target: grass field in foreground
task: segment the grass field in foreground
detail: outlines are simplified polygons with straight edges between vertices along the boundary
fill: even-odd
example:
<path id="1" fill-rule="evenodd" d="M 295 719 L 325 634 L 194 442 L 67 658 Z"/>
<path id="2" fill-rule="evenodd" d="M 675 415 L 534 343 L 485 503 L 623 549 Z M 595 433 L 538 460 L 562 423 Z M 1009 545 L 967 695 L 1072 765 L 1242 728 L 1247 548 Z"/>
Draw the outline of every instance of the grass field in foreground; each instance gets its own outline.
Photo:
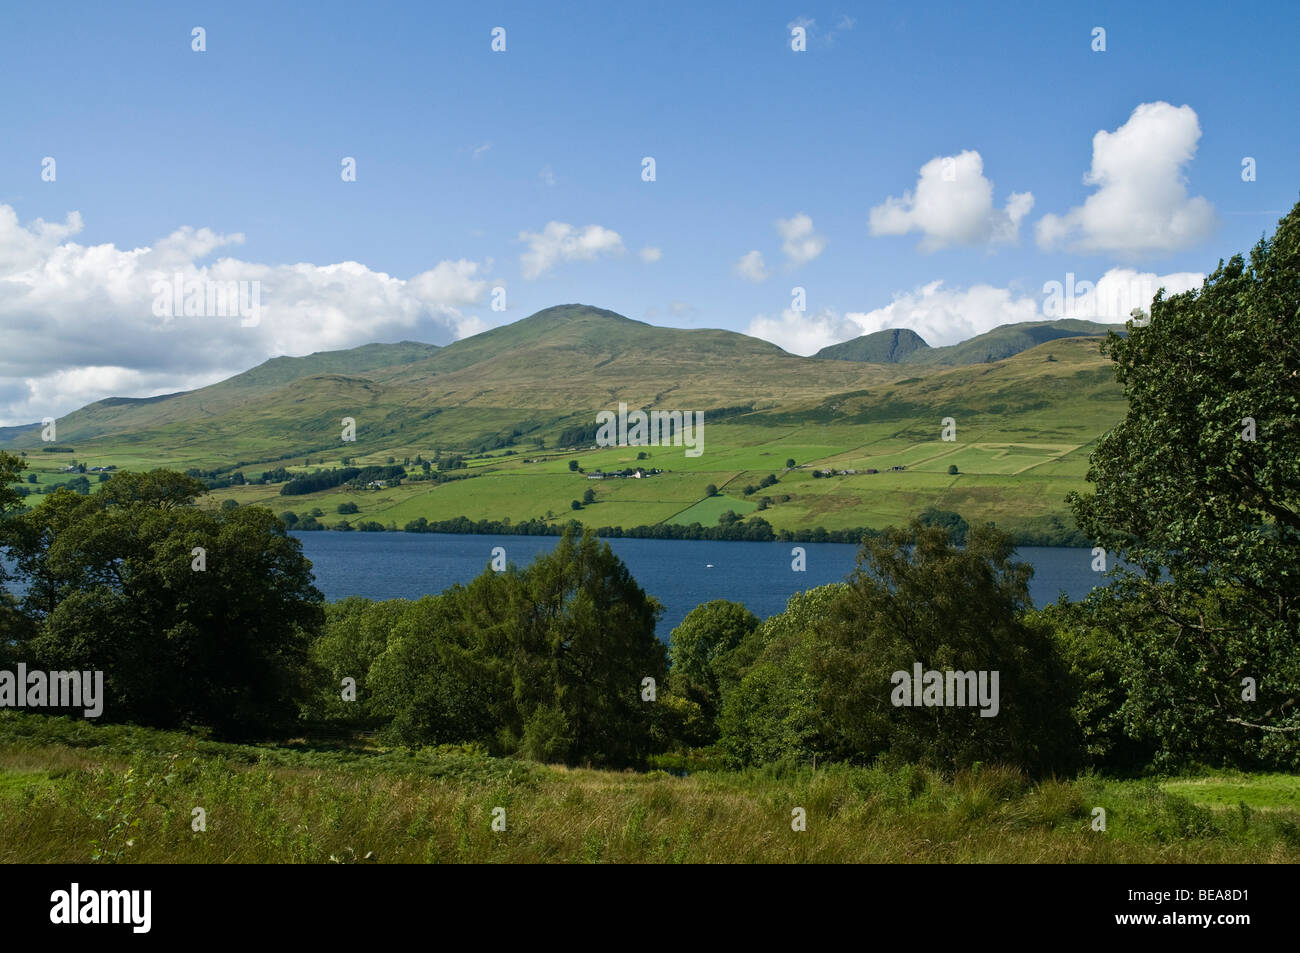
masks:
<path id="1" fill-rule="evenodd" d="M 1031 784 L 1016 773 L 995 767 L 945 780 L 919 768 L 829 768 L 691 774 L 612 772 L 544 766 L 452 749 L 415 752 L 312 747 L 223 745 L 181 734 L 3 711 L 0 715 L 0 862 L 89 862 L 95 857 L 122 862 L 347 862 L 372 852 L 378 862 L 1089 862 L 1300 863 L 1300 812 L 1292 806 L 1214 808 L 1182 794 L 1201 781 L 1110 781 L 1091 777 Z M 1239 775 L 1232 778 L 1236 800 L 1268 802 L 1298 782 L 1292 777 Z M 1090 829 L 1095 806 L 1107 811 L 1106 832 Z M 807 830 L 791 830 L 792 809 L 807 812 Z M 191 830 L 195 807 L 205 810 L 207 831 Z M 491 830 L 492 811 L 506 810 L 506 830 Z"/>

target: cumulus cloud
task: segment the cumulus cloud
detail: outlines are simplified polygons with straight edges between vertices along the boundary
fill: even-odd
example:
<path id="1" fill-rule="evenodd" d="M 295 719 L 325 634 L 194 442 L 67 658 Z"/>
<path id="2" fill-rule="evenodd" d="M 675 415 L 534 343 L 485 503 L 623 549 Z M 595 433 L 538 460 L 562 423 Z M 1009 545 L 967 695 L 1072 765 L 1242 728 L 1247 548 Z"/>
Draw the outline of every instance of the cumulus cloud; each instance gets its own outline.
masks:
<path id="1" fill-rule="evenodd" d="M 791 265 L 801 265 L 818 257 L 826 246 L 826 238 L 815 233 L 812 218 L 803 213 L 799 213 L 789 219 L 778 219 L 774 225 L 783 240 L 782 251 Z"/>
<path id="2" fill-rule="evenodd" d="M 148 396 L 201 386 L 247 369 L 270 357 L 352 347 L 374 341 L 414 338 L 443 344 L 481 329 L 478 319 L 460 310 L 480 301 L 488 283 L 479 263 L 465 260 L 441 262 L 431 269 L 404 280 L 356 263 L 268 265 L 216 254 L 242 243 L 243 235 L 223 235 L 204 228 L 182 227 L 148 247 L 125 250 L 110 244 L 87 246 L 68 240 L 82 230 L 81 217 L 73 212 L 62 225 L 37 221 L 23 226 L 12 208 L 0 204 L 0 327 L 7 345 L 0 357 L 0 422 L 11 425 L 61 415 L 105 396 Z M 260 307 L 255 325 L 231 310 L 207 312 L 204 291 L 202 314 L 186 315 L 162 289 L 179 281 L 186 300 L 193 289 L 244 282 L 249 302 L 256 292 Z"/>
<path id="3" fill-rule="evenodd" d="M 787 309 L 778 316 L 758 315 L 751 320 L 747 332 L 797 354 L 809 355 L 826 346 L 885 329 L 906 328 L 914 331 L 934 347 L 956 344 L 1005 324 L 1075 318 L 1115 324 L 1127 320 L 1133 307 L 1149 310 L 1151 298 L 1161 286 L 1170 295 L 1200 287 L 1205 275 L 1198 273 L 1174 273 L 1165 275 L 1115 268 L 1091 282 L 1064 275 L 1055 289 L 1045 282 L 1042 295 L 1034 296 L 1003 287 L 976 285 L 962 289 L 947 289 L 940 280 L 895 295 L 890 303 L 870 311 L 838 312 L 828 308 L 811 315 Z"/>
<path id="4" fill-rule="evenodd" d="M 594 224 L 579 228 L 567 223 L 550 221 L 540 233 L 520 232 L 519 240 L 528 243 L 528 250 L 521 255 L 520 261 L 523 278 L 534 279 L 549 271 L 558 264 L 565 261 L 593 260 L 601 255 L 621 254 L 625 250 L 619 233 Z"/>
<path id="5" fill-rule="evenodd" d="M 858 336 L 861 332 L 842 315 L 828 309 L 811 314 L 786 308 L 779 316 L 756 315 L 751 321 L 746 333 L 773 343 L 791 353 L 805 356 L 810 355 L 826 346 Z"/>
<path id="6" fill-rule="evenodd" d="M 638 254 L 642 261 L 649 263 L 658 262 L 662 256 L 662 252 L 660 248 L 651 246 L 647 246 L 642 248 Z"/>
<path id="7" fill-rule="evenodd" d="M 865 312 L 850 312 L 844 317 L 856 327 L 858 335 L 891 328 L 910 328 L 933 346 L 942 346 L 956 343 L 1004 324 L 1042 320 L 1039 298 L 1017 294 L 1010 289 L 981 284 L 962 289 L 945 289 L 942 281 L 936 280 L 913 290 L 897 294 L 888 305 Z"/>
<path id="8" fill-rule="evenodd" d="M 1112 253 L 1127 256 L 1169 252 L 1193 246 L 1208 236 L 1216 224 L 1213 205 L 1203 197 L 1189 197 L 1184 171 L 1195 155 L 1201 132 L 1196 112 L 1188 106 L 1175 107 L 1165 102 L 1139 104 L 1128 120 L 1114 132 L 1098 131 L 1093 139 L 1093 163 L 1083 182 L 1098 189 L 1079 206 L 1060 216 L 1047 214 L 1036 225 L 1037 242 L 1045 249 L 1065 248 L 1084 253 Z"/>
<path id="9" fill-rule="evenodd" d="M 905 191 L 902 197 L 890 197 L 870 211 L 869 228 L 873 235 L 900 235 L 915 231 L 922 233 L 921 250 L 931 251 L 955 245 L 972 246 L 1013 242 L 1017 240 L 1020 223 L 1034 205 L 1032 193 L 1011 193 L 1002 209 L 994 208 L 993 183 L 983 175 L 983 159 L 977 151 L 967 150 L 955 156 L 937 157 L 922 165 L 915 190 Z"/>
<path id="10" fill-rule="evenodd" d="M 759 283 L 767 279 L 766 265 L 760 251 L 752 250 L 741 257 L 732 270 L 735 274 L 752 282 Z"/>
<path id="11" fill-rule="evenodd" d="M 1109 323 L 1120 323 L 1127 320 L 1135 307 L 1149 313 L 1152 299 L 1158 290 L 1163 287 L 1167 297 L 1201 287 L 1205 278 L 1203 273 L 1187 272 L 1159 275 L 1153 272 L 1141 272 L 1127 268 L 1112 268 L 1094 282 L 1071 274 L 1043 285 L 1043 318 L 1079 318 Z"/>

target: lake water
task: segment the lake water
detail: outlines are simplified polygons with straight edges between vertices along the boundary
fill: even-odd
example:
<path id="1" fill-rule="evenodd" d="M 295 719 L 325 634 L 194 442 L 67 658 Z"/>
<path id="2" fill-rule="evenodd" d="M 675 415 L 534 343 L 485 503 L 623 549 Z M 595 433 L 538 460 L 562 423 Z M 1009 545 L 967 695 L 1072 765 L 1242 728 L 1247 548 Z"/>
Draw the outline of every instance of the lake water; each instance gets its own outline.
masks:
<path id="1" fill-rule="evenodd" d="M 850 544 L 822 543 L 686 541 L 615 538 L 607 540 L 640 586 L 666 606 L 657 628 L 661 640 L 697 605 L 717 598 L 741 602 L 762 619 L 782 611 L 790 594 L 844 579 L 854 567 L 858 547 Z M 493 547 L 505 547 L 507 560 L 522 567 L 557 544 L 558 537 L 316 531 L 291 534 L 302 541 L 304 555 L 312 562 L 317 586 L 331 602 L 352 595 L 378 600 L 436 594 L 457 582 L 465 583 L 488 567 Z M 1071 599 L 1082 599 L 1102 577 L 1091 570 L 1092 554 L 1087 548 L 1023 547 L 1016 558 L 1035 567 L 1029 594 L 1038 607 L 1055 601 L 1063 590 Z M 791 550 L 796 544 L 806 549 L 806 572 L 793 572 Z"/>

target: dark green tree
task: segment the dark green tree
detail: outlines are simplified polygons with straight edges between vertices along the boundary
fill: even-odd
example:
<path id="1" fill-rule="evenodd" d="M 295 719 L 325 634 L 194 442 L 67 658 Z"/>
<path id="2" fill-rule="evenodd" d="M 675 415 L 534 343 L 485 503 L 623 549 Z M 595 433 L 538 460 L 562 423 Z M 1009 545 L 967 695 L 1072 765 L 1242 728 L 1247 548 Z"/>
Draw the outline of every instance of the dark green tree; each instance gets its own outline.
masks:
<path id="1" fill-rule="evenodd" d="M 1124 635 L 1133 667 L 1125 675 L 1135 684 L 1125 713 L 1133 731 L 1154 731 L 1167 761 L 1246 746 L 1248 758 L 1275 758 L 1292 765 L 1300 755 L 1300 455 L 1300 209 L 1299 204 L 1250 253 L 1221 263 L 1198 290 L 1152 300 L 1149 321 L 1133 321 L 1125 337 L 1111 333 L 1104 345 L 1129 404 L 1125 419 L 1097 443 L 1087 477 L 1095 491 L 1069 497 L 1081 530 L 1101 547 L 1135 567 L 1121 570 L 1128 623 Z M 1256 698 L 1246 700 L 1245 678 L 1255 679 Z M 1182 711 L 1177 727 L 1168 714 L 1174 708 Z"/>
<path id="2" fill-rule="evenodd" d="M 821 745 L 836 759 L 866 762 L 888 751 L 892 757 L 953 771 L 980 762 L 1005 762 L 1036 774 L 1074 769 L 1078 752 L 1065 663 L 1046 629 L 1027 624 L 1020 616 L 1028 605 L 1029 565 L 1012 562 L 1012 537 L 987 526 L 972 529 L 964 547 L 957 546 L 946 529 L 913 523 L 908 530 L 890 529 L 879 537 L 866 539 L 848 589 L 817 624 L 811 670 L 820 716 Z M 924 671 L 982 672 L 999 674 L 995 716 L 986 716 L 969 696 L 964 707 L 896 704 L 894 673 L 906 673 L 909 682 L 917 662 Z"/>
<path id="3" fill-rule="evenodd" d="M 488 646 L 492 655 L 503 660 L 510 675 L 514 716 L 507 725 L 523 752 L 535 757 L 603 765 L 638 764 L 650 753 L 654 702 L 642 700 L 644 679 L 651 678 L 661 687 L 666 677 L 666 651 L 653 632 L 662 607 L 642 590 L 610 548 L 589 530 L 579 536 L 568 526 L 558 545 L 519 574 L 511 625 L 494 630 L 507 640 L 505 645 Z"/>
<path id="4" fill-rule="evenodd" d="M 725 600 L 714 600 L 694 608 L 671 633 L 669 642 L 670 686 L 673 692 L 698 704 L 709 723 L 715 720 L 721 702 L 720 672 L 714 668 L 719 659 L 725 657 L 758 627 L 759 619 L 742 604 Z"/>
<path id="5" fill-rule="evenodd" d="M 82 497 L 60 489 L 39 507 L 4 522 L 5 542 L 28 589 L 20 605 L 36 630 L 24 647 L 30 661 L 52 669 L 103 670 L 106 696 L 104 719 L 133 721 L 161 727 L 207 726 L 226 737 L 266 736 L 291 726 L 305 692 L 308 644 L 323 621 L 321 594 L 311 584 L 310 566 L 271 510 L 252 506 L 229 511 L 203 509 L 192 504 L 206 489 L 200 481 L 176 472 L 157 470 L 147 473 L 119 473 L 95 496 Z"/>
<path id="6" fill-rule="evenodd" d="M 8 590 L 9 573 L 4 564 L 0 562 L 0 666 L 7 666 L 14 662 L 22 660 L 17 654 L 34 632 L 29 618 L 17 611 L 17 601 Z M 21 457 L 0 450 L 0 528 L 9 516 L 25 509 L 22 496 L 13 484 L 21 478 L 21 472 L 27 468 L 27 462 Z M 0 548 L 8 546 L 7 535 L 0 529 Z M 29 479 L 34 478 L 35 474 L 29 474 Z"/>
<path id="7" fill-rule="evenodd" d="M 579 536 L 571 524 L 555 549 L 522 570 L 512 565 L 502 572 L 487 570 L 467 585 L 409 605 L 392 625 L 384 650 L 372 662 L 365 682 L 372 697 L 370 711 L 390 722 L 384 731 L 391 739 L 412 745 L 476 740 L 499 752 L 549 761 L 616 766 L 641 764 L 657 743 L 656 730 L 664 720 L 651 700 L 642 700 L 647 678 L 654 679 L 657 694 L 666 688 L 666 651 L 653 632 L 662 607 L 639 587 L 609 547 L 589 532 Z M 342 658 L 348 667 L 361 668 L 365 659 L 349 656 L 353 630 L 343 626 L 320 651 L 320 658 Z M 342 671 L 333 663 L 331 680 Z"/>
<path id="8" fill-rule="evenodd" d="M 826 755 L 819 741 L 820 728 L 812 672 L 816 624 L 847 591 L 844 583 L 835 583 L 792 595 L 784 612 L 767 618 L 732 649 L 714 656 L 712 667 L 723 703 L 717 719 L 718 745 L 729 764 L 736 767 L 779 762 L 806 764 Z"/>
<path id="9" fill-rule="evenodd" d="M 919 514 L 918 519 L 921 525 L 926 527 L 937 526 L 947 531 L 956 543 L 963 544 L 967 539 L 970 527 L 967 521 L 956 512 L 941 510 L 933 506 L 929 506 Z"/>
<path id="10" fill-rule="evenodd" d="M 412 603 L 395 600 L 366 608 L 360 625 L 374 634 L 364 644 L 377 649 L 384 638 L 383 652 L 375 656 L 365 681 L 372 697 L 368 711 L 389 720 L 382 733 L 392 741 L 413 746 L 478 741 L 491 746 L 497 742 L 498 719 L 509 712 L 510 687 L 506 666 L 485 653 L 485 645 L 509 619 L 509 614 L 483 610 L 510 605 L 511 580 L 491 571 L 474 579 L 468 587 L 455 586 L 438 596 L 428 596 Z M 358 658 L 351 664 L 360 665 L 366 659 Z"/>

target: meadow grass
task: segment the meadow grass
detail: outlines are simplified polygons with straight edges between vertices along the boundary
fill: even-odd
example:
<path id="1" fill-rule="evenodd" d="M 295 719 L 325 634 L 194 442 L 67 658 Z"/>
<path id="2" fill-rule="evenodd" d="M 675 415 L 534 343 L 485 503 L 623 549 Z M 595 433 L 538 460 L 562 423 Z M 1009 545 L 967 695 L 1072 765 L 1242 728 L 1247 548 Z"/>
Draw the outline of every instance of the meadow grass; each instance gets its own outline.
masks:
<path id="1" fill-rule="evenodd" d="M 663 771 L 617 772 L 532 764 L 457 748 L 415 751 L 328 744 L 227 745 L 177 733 L 8 712 L 0 713 L 0 861 L 9 862 L 265 863 L 430 862 L 735 862 L 1294 863 L 1300 860 L 1300 811 L 1279 804 L 1267 811 L 1202 805 L 1154 780 L 1114 781 L 1096 777 L 1032 782 L 1013 770 L 992 765 L 946 778 L 918 767 L 772 767 L 737 772 L 702 771 L 683 778 Z M 1240 775 L 1238 788 L 1294 786 L 1295 778 Z M 1105 833 L 1090 826 L 1095 806 L 1108 812 Z M 807 830 L 791 830 L 793 808 L 806 811 Z M 493 809 L 505 808 L 505 831 L 492 830 Z M 207 831 L 192 830 L 193 811 L 202 807 Z"/>

